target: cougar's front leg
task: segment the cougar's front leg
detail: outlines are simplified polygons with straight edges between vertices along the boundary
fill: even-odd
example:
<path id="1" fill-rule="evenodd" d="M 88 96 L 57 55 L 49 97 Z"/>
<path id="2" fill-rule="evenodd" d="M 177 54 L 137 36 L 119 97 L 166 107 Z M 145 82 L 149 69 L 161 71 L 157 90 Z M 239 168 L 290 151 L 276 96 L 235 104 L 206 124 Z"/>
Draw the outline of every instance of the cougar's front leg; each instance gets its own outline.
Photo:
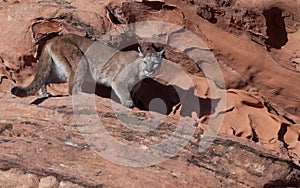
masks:
<path id="1" fill-rule="evenodd" d="M 47 93 L 47 89 L 46 85 L 44 85 L 40 88 L 39 93 L 39 95 L 42 97 L 50 97 L 50 95 L 51 94 Z"/>
<path id="2" fill-rule="evenodd" d="M 122 105 L 126 106 L 127 107 L 133 107 L 134 105 L 134 104 L 131 98 L 130 93 L 130 92 L 125 84 L 120 82 L 116 82 L 112 83 L 112 89 L 113 89 L 120 100 Z"/>

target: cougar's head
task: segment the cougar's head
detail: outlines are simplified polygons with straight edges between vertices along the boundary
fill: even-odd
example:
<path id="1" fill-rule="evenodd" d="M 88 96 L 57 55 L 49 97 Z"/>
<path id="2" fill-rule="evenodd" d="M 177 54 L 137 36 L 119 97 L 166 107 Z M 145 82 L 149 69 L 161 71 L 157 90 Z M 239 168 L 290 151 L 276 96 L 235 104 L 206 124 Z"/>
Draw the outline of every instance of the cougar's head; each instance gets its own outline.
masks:
<path id="1" fill-rule="evenodd" d="M 158 69 L 161 64 L 162 60 L 162 55 L 163 57 L 164 50 L 162 50 L 159 52 L 149 52 L 145 53 L 139 48 L 138 47 L 139 53 L 139 55 L 142 59 L 141 63 L 141 67 L 142 71 L 145 76 L 149 77 L 154 74 L 155 70 Z"/>

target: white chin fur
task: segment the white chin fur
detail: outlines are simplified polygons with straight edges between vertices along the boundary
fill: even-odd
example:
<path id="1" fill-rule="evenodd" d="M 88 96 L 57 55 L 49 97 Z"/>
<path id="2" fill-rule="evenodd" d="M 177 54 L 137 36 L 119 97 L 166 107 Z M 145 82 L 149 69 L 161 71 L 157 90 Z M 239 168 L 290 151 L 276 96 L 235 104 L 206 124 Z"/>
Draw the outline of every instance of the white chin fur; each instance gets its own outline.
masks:
<path id="1" fill-rule="evenodd" d="M 144 72 L 145 76 L 149 77 L 154 73 L 145 73 Z"/>

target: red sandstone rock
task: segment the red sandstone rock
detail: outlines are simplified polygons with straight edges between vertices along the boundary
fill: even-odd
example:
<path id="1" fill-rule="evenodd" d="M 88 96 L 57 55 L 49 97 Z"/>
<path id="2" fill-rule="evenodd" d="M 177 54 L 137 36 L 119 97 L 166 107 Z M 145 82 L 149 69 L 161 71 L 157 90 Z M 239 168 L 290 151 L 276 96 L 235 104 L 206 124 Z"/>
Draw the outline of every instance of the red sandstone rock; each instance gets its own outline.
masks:
<path id="1" fill-rule="evenodd" d="M 0 36 L 0 148 L 0 184 L 14 187 L 23 184 L 34 187 L 49 187 L 53 186 L 66 187 L 82 186 L 135 187 L 153 186 L 180 187 L 217 187 L 226 185 L 230 187 L 296 186 L 300 184 L 299 172 L 295 167 L 299 163 L 300 155 L 299 126 L 300 120 L 299 99 L 300 87 L 296 86 L 300 78 L 298 67 L 299 61 L 299 28 L 300 18 L 297 11 L 300 5 L 297 1 L 288 0 L 248 1 L 244 0 L 226 1 L 180 1 L 176 0 L 156 1 L 90 1 L 74 0 L 66 2 L 25 0 L 0 2 L 0 23 L 3 27 Z M 37 65 L 37 60 L 41 47 L 47 39 L 60 34 L 73 33 L 92 38 L 97 38 L 103 34 L 126 23 L 132 23 L 138 21 L 163 21 L 178 25 L 180 29 L 170 30 L 162 30 L 161 36 L 167 36 L 170 44 L 184 43 L 186 47 L 180 50 L 171 46 L 155 43 L 161 47 L 165 47 L 165 58 L 186 71 L 183 76 L 167 66 L 163 69 L 173 73 L 155 80 L 144 80 L 141 88 L 133 93 L 134 101 L 140 107 L 129 111 L 111 100 L 98 97 L 96 108 L 111 136 L 126 145 L 140 146 L 145 149 L 171 135 L 176 125 L 176 119 L 189 116 L 184 120 L 188 126 L 197 118 L 198 126 L 186 146 L 165 162 L 141 168 L 135 168 L 116 165 L 95 152 L 83 137 L 73 114 L 72 97 L 62 97 L 50 98 L 44 101 L 36 96 L 20 99 L 10 95 L 10 89 L 16 84 L 26 86 L 32 81 Z M 213 61 L 204 51 L 212 51 L 220 64 L 227 88 L 226 97 L 220 100 L 213 97 L 212 88 L 199 62 L 195 63 L 186 55 L 195 55 L 192 48 L 195 41 L 179 35 L 183 26 L 191 31 L 207 44 L 201 47 L 201 56 L 208 61 Z M 218 116 L 215 108 L 226 100 L 227 104 L 221 113 L 225 114 L 218 136 L 204 152 L 199 152 L 199 145 L 205 141 L 204 132 L 210 129 L 208 122 Z M 142 111 L 140 109 L 169 114 L 159 128 L 152 132 L 150 136 L 143 132 L 134 132 L 126 127 L 153 116 L 155 122 L 163 116 L 154 112 Z M 66 95 L 66 87 L 62 85 L 50 85 L 49 90 L 53 95 Z M 151 105 L 154 99 L 160 97 L 166 104 L 164 108 L 159 105 Z M 155 37 L 152 33 L 137 29 L 137 35 Z M 100 95 L 111 96 L 109 88 L 100 88 Z M 127 119 L 125 126 L 119 122 L 115 112 Z M 90 116 L 88 109 L 83 109 L 85 119 Z M 118 44 L 122 43 L 123 37 L 115 39 Z M 178 99 L 178 92 L 184 97 Z M 281 24 L 279 30 L 274 26 Z M 152 32 L 157 28 L 153 24 Z M 212 105 L 212 101 L 216 101 L 216 106 Z M 156 90 L 159 96 L 151 91 Z M 274 33 L 279 37 L 274 39 Z M 103 150 L 110 149 L 103 146 Z M 194 103 L 192 98 L 199 102 Z M 188 77 L 192 82 L 187 82 Z"/>

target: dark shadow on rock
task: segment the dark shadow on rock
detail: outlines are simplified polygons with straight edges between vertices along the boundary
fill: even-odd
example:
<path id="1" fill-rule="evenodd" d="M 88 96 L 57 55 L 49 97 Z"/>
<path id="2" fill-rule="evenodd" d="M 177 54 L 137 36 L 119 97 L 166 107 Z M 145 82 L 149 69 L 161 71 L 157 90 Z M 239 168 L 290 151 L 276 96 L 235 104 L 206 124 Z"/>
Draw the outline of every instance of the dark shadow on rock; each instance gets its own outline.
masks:
<path id="1" fill-rule="evenodd" d="M 42 103 L 49 98 L 52 98 L 63 97 L 67 95 L 60 95 L 52 96 L 51 93 L 49 97 L 42 97 L 37 99 L 30 103 L 32 105 L 38 105 Z"/>
<path id="2" fill-rule="evenodd" d="M 82 91 L 86 93 L 93 94 L 95 94 L 101 97 L 106 98 L 111 98 L 111 95 L 112 89 L 109 87 L 102 85 L 89 82 L 84 82 L 83 86 L 82 87 Z"/>
<path id="3" fill-rule="evenodd" d="M 177 86 L 168 85 L 168 86 L 161 84 L 153 79 L 147 78 L 142 81 L 140 88 L 133 88 L 132 96 L 135 106 L 142 110 L 149 110 L 164 114 L 170 114 L 175 106 L 180 103 L 182 104 L 181 113 L 182 116 L 191 116 L 194 111 L 199 118 L 205 115 L 209 115 L 215 112 L 215 109 L 220 99 L 206 99 L 198 97 L 194 93 L 194 88 L 188 89 L 190 90 L 185 90 Z M 153 105 L 154 101 L 159 101 Z"/>
<path id="4" fill-rule="evenodd" d="M 32 105 L 38 105 L 42 103 L 47 99 L 49 98 L 47 97 L 41 97 L 43 98 L 39 98 L 30 103 Z"/>
<path id="5" fill-rule="evenodd" d="M 111 87 L 108 87 L 104 85 L 98 84 L 93 81 L 89 80 L 91 81 L 85 81 L 82 87 L 82 90 L 84 93 L 95 94 L 98 96 L 105 98 L 109 98 L 118 103 L 121 103 L 119 99 L 115 93 L 112 89 Z"/>
<path id="6" fill-rule="evenodd" d="M 282 12 L 284 12 L 280 9 L 281 8 L 273 7 L 272 8 L 264 10 L 263 13 L 264 16 L 266 20 L 267 30 L 266 30 L 268 38 L 265 43 L 271 48 L 280 49 L 288 42 L 288 35 L 286 29 L 285 20 L 284 22 L 284 17 L 282 16 Z"/>

